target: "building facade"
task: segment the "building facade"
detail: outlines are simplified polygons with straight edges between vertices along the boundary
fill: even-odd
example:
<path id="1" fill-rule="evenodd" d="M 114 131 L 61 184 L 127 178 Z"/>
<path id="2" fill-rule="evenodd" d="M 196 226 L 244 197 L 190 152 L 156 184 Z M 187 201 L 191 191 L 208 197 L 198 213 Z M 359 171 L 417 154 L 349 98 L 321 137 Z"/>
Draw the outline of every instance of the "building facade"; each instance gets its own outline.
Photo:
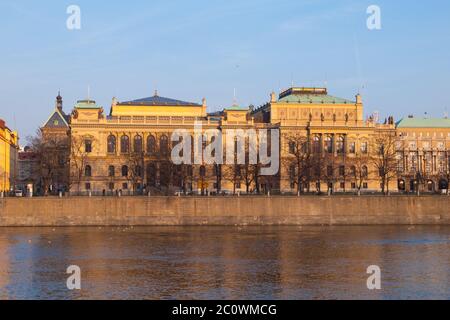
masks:
<path id="1" fill-rule="evenodd" d="M 71 148 L 70 143 L 70 116 L 65 113 L 63 109 L 63 100 L 59 92 L 55 102 L 54 109 L 50 116 L 41 128 L 40 135 L 36 140 L 33 151 L 37 153 L 39 158 L 39 168 L 38 168 L 40 179 L 35 187 L 37 194 L 57 194 L 60 192 L 66 192 L 70 190 L 70 172 L 69 168 Z"/>
<path id="2" fill-rule="evenodd" d="M 30 147 L 25 147 L 24 150 L 19 151 L 18 156 L 18 166 L 16 184 L 16 189 L 21 190 L 24 195 L 31 195 L 39 192 L 40 185 L 41 179 L 40 175 L 39 158 L 37 153 L 33 151 Z"/>
<path id="3" fill-rule="evenodd" d="M 109 192 L 120 191 L 146 192 L 152 189 L 156 192 L 166 190 L 170 193 L 178 191 L 199 193 L 242 192 L 267 192 L 271 190 L 283 192 L 327 191 L 380 190 L 380 180 L 369 162 L 370 149 L 374 136 L 382 134 L 395 134 L 395 126 L 391 118 L 387 124 L 379 124 L 373 118 L 363 119 L 363 103 L 359 94 L 354 101 L 330 96 L 325 88 L 291 88 L 277 96 L 273 92 L 268 103 L 256 109 L 244 108 L 234 105 L 219 112 L 207 113 L 206 99 L 199 103 L 193 103 L 161 97 L 156 93 L 152 97 L 125 102 L 113 101 L 109 113 L 105 114 L 104 109 L 91 100 L 79 101 L 75 106 L 69 120 L 71 145 L 71 190 L 78 192 Z M 170 159 L 173 132 L 180 129 L 188 130 L 195 140 L 195 128 L 200 125 L 202 132 L 217 130 L 223 134 L 222 144 L 223 154 L 227 152 L 227 134 L 236 130 L 246 130 L 258 133 L 263 130 L 279 130 L 279 146 L 280 160 L 278 173 L 272 176 L 259 176 L 256 172 L 261 168 L 233 163 L 217 165 L 194 161 L 192 165 L 172 166 Z M 295 168 L 296 154 L 292 150 L 295 143 L 304 145 L 304 152 L 309 154 L 308 174 L 299 175 L 302 168 Z M 366 158 L 366 164 L 357 168 L 355 158 Z M 387 184 L 395 189 L 397 182 L 392 180 Z M 211 141 L 203 141 L 207 146 Z"/>
<path id="4" fill-rule="evenodd" d="M 0 192 L 9 192 L 14 191 L 14 188 L 16 180 L 17 169 L 18 147 L 19 141 L 18 134 L 7 127 L 4 120 L 0 119 Z"/>
<path id="5" fill-rule="evenodd" d="M 450 178 L 450 119 L 444 118 L 416 118 L 410 116 L 397 122 L 397 134 L 398 140 L 397 145 L 399 164 L 398 170 L 399 174 L 398 186 L 399 190 L 409 192 L 442 192 L 448 190 Z"/>
<path id="6" fill-rule="evenodd" d="M 120 193 L 155 194 L 196 193 L 200 194 L 219 193 L 241 193 L 366 192 L 415 191 L 425 182 L 423 191 L 436 192 L 448 189 L 450 125 L 446 119 L 423 121 L 404 119 L 396 124 L 391 116 L 380 124 L 376 115 L 365 117 L 362 98 L 359 94 L 352 100 L 331 96 L 326 88 L 297 88 L 293 87 L 278 94 L 272 93 L 268 102 L 258 108 L 233 105 L 218 112 L 208 113 L 206 99 L 196 103 L 161 97 L 157 92 L 151 97 L 123 102 L 113 98 L 109 112 L 92 100 L 79 100 L 69 116 L 62 111 L 62 98 L 58 96 L 55 110 L 42 129 L 45 136 L 56 136 L 65 142 L 59 145 L 60 168 L 51 183 L 53 189 L 68 190 L 73 193 L 116 194 Z M 259 148 L 266 141 L 268 154 L 279 155 L 278 171 L 270 175 L 260 175 L 261 169 L 269 165 L 262 164 L 260 153 L 257 163 L 249 163 L 251 152 L 251 141 L 255 141 Z M 183 149 L 181 156 L 192 161 L 175 164 L 170 156 L 177 143 L 190 140 L 188 156 Z M 211 163 L 204 153 L 211 146 L 217 147 L 213 157 L 224 161 Z M 245 164 L 238 162 L 239 150 L 243 150 Z M 413 142 L 426 149 L 411 150 Z M 180 128 L 187 132 L 187 136 L 178 137 Z M 214 132 L 222 134 L 220 141 L 214 136 Z M 225 159 L 230 153 L 234 156 L 232 161 Z M 236 133 L 243 132 L 243 141 Z M 195 155 L 199 145 L 200 157 Z M 430 164 L 423 159 L 430 159 Z"/>

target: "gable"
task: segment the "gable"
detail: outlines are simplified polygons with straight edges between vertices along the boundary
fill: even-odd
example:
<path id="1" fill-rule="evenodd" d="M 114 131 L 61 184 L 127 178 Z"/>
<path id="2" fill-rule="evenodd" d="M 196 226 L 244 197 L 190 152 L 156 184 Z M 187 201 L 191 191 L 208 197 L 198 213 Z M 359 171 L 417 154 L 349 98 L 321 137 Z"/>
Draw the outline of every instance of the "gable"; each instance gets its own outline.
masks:
<path id="1" fill-rule="evenodd" d="M 50 117 L 47 121 L 44 126 L 44 128 L 67 128 L 68 126 L 68 124 L 66 120 L 62 114 L 60 112 L 56 111 L 50 116 Z"/>

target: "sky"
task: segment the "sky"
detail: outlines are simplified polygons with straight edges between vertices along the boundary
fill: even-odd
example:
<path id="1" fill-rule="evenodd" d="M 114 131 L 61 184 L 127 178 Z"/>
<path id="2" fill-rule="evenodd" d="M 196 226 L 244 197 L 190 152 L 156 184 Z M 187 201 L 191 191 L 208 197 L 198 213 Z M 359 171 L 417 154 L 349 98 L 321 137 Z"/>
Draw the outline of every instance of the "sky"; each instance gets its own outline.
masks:
<path id="1" fill-rule="evenodd" d="M 327 86 L 331 95 L 352 99 L 358 92 L 362 93 L 366 116 L 377 110 L 383 119 L 392 114 L 397 120 L 407 115 L 443 117 L 446 109 L 450 110 L 450 2 L 446 0 L 417 1 L 345 0 L 219 0 L 200 1 L 158 0 L 102 1 L 0 0 L 0 117 L 6 120 L 8 126 L 19 131 L 22 145 L 26 144 L 26 137 L 33 134 L 47 119 L 54 108 L 59 89 L 64 100 L 64 110 L 69 113 L 77 100 L 88 98 L 88 94 L 109 112 L 112 96 L 124 101 L 152 96 L 156 88 L 160 96 L 200 103 L 205 96 L 210 112 L 232 105 L 235 91 L 239 105 L 262 105 L 268 101 L 270 93 L 294 86 Z M 71 5 L 78 5 L 81 11 L 81 30 L 68 30 L 66 22 L 69 16 L 66 9 Z M 381 16 L 381 30 L 369 30 L 367 25 L 369 5 L 379 5 Z"/>

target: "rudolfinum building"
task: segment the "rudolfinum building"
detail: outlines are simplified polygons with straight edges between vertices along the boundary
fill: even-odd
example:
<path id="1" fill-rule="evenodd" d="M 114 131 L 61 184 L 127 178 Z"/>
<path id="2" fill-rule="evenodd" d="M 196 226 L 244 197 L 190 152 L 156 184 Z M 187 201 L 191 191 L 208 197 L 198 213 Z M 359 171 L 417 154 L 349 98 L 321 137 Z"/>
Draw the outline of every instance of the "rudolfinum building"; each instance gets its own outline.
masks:
<path id="1" fill-rule="evenodd" d="M 449 171 L 450 127 L 448 119 L 420 119 L 407 118 L 396 124 L 391 116 L 380 124 L 376 116 L 365 117 L 362 98 L 359 94 L 352 100 L 335 97 L 329 94 L 326 88 L 291 88 L 279 94 L 271 93 L 269 102 L 257 108 L 234 105 L 219 112 L 208 113 L 206 99 L 196 103 L 161 97 L 157 92 L 151 97 L 123 102 L 113 98 L 110 109 L 106 110 L 91 99 L 78 101 L 69 114 L 63 113 L 62 98 L 58 96 L 55 110 L 42 128 L 43 137 L 59 137 L 54 154 L 59 156 L 58 175 L 43 178 L 43 189 L 49 191 L 69 191 L 75 194 L 151 194 L 172 195 L 176 193 L 198 194 L 247 193 L 290 193 L 321 192 L 325 193 L 344 192 L 414 192 L 418 190 L 437 192 L 448 189 Z M 268 132 L 268 153 L 278 164 L 277 174 L 265 176 L 260 174 L 263 164 L 226 162 L 222 163 L 193 162 L 175 165 L 171 160 L 172 148 L 178 143 L 172 142 L 172 133 L 183 128 L 194 136 L 199 125 L 204 133 L 203 149 L 214 141 L 206 132 L 216 129 L 223 133 L 222 146 L 224 156 L 230 147 L 237 154 L 241 146 L 248 160 L 249 140 L 243 143 L 225 143 L 227 133 L 236 130 Z M 271 132 L 277 131 L 279 139 L 273 142 Z M 278 147 L 274 153 L 272 147 Z"/>

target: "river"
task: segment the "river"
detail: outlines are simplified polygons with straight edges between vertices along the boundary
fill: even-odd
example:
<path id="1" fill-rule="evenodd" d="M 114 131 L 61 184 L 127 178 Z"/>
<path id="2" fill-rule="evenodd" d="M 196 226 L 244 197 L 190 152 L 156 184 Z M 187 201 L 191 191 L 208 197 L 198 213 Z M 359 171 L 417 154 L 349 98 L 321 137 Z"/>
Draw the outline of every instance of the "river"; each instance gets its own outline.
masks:
<path id="1" fill-rule="evenodd" d="M 374 227 L 131 227 L 54 228 L 0 228 L 0 299 L 450 299 L 450 227 L 411 227 Z M 372 265 L 379 266 L 381 273 L 381 290 L 367 290 L 367 268 Z M 70 265 L 80 266 L 81 274 L 81 290 L 68 290 L 66 281 L 69 276 L 66 272 Z"/>

